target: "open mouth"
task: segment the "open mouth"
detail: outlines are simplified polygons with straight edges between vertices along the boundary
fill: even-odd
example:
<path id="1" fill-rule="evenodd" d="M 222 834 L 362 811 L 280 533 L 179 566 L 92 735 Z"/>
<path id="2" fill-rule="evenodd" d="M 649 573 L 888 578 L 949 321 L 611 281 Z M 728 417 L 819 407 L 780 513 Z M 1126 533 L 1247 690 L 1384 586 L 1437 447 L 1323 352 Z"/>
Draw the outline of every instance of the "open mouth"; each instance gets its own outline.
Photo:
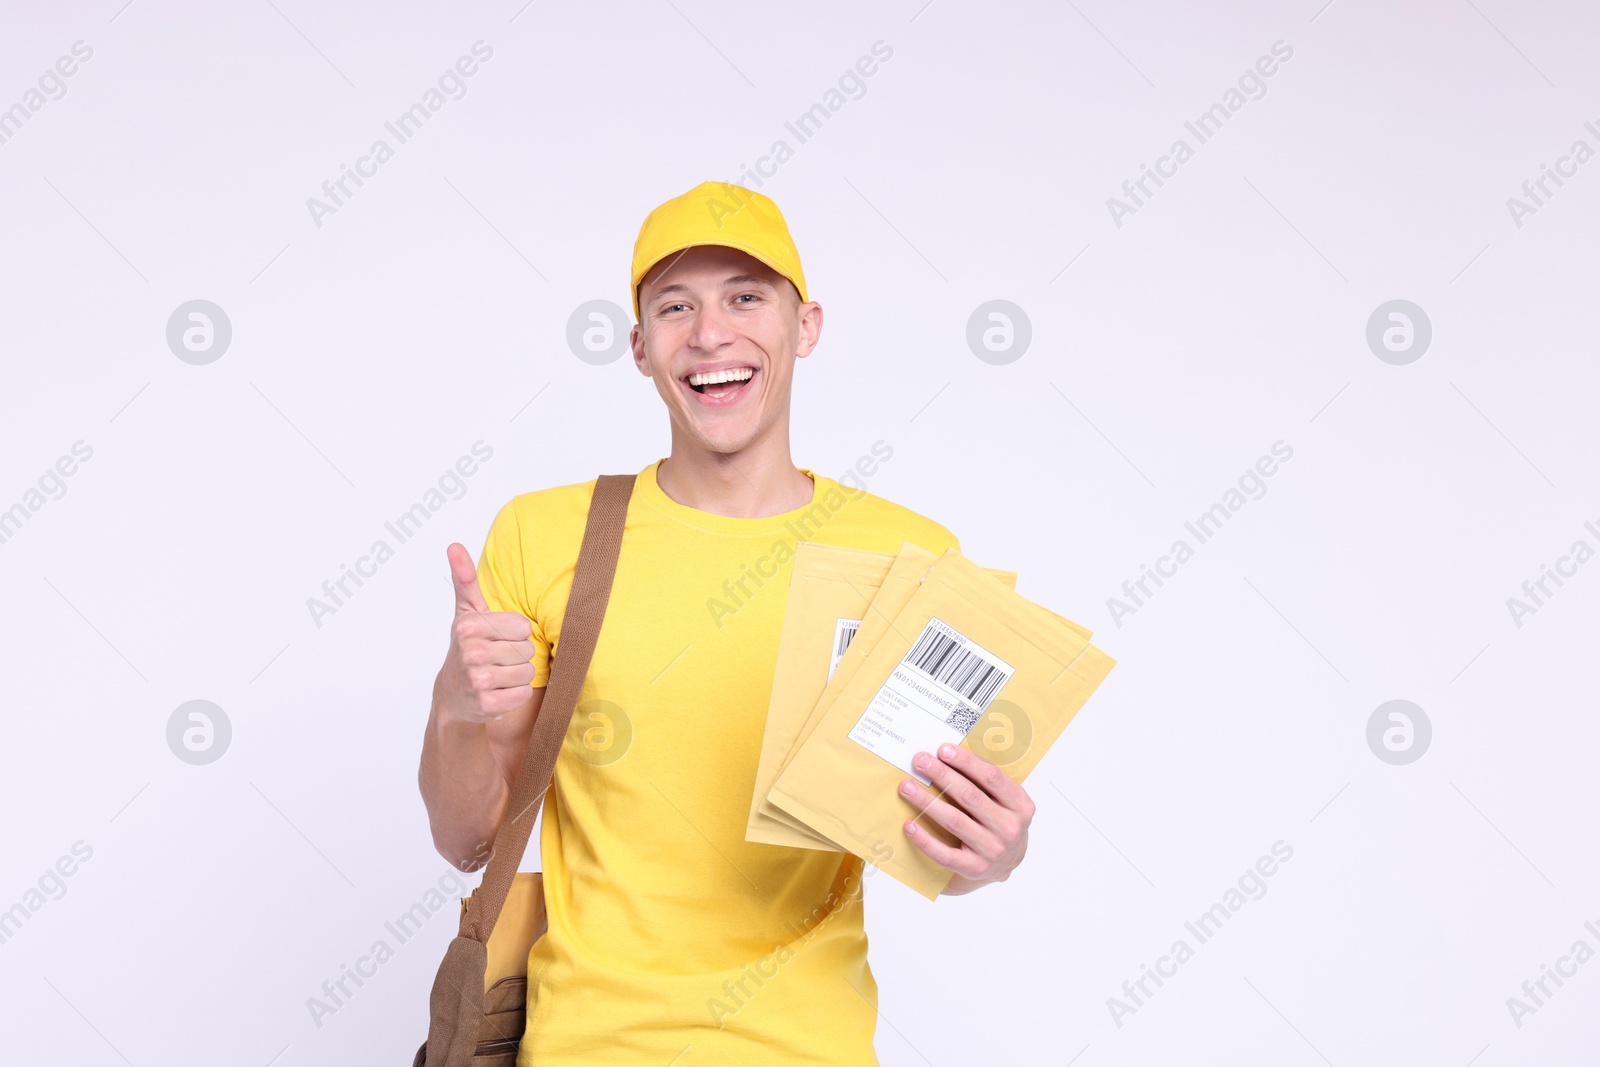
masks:
<path id="1" fill-rule="evenodd" d="M 693 394 L 701 404 L 708 406 L 724 406 L 735 403 L 748 393 L 759 372 L 757 368 L 746 366 L 726 369 L 708 373 L 696 373 L 685 376 L 682 380 L 689 392 Z"/>

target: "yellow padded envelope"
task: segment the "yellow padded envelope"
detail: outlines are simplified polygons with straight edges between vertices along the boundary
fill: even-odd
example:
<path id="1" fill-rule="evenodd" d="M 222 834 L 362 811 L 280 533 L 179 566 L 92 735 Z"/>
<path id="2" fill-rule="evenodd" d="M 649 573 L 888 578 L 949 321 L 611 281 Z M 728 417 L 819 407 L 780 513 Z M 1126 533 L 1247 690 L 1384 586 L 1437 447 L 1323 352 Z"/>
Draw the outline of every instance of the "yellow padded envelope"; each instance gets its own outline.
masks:
<path id="1" fill-rule="evenodd" d="M 932 553 L 910 542 L 904 542 L 861 622 L 854 638 L 839 661 L 822 696 L 811 710 L 778 770 L 786 769 L 794 754 L 805 742 L 882 635 L 889 630 L 892 620 L 907 603 L 937 557 Z M 773 777 L 758 778 L 759 807 L 763 813 L 812 834 L 803 823 L 764 799 Z M 1017 578 L 1017 572 L 984 568 L 1014 590 Z M 1092 631 L 1051 612 L 1053 616 L 1087 640 L 1092 637 Z"/>
<path id="2" fill-rule="evenodd" d="M 1084 630 L 1020 595 L 952 548 L 939 557 L 766 794 L 770 803 L 932 900 L 938 896 L 952 876 L 906 837 L 902 825 L 920 814 L 897 790 L 906 775 L 927 782 L 909 763 L 913 755 L 948 741 L 991 756 L 1014 781 L 1023 781 L 1116 663 L 1089 643 Z M 994 753 L 990 738 L 999 714 L 1011 725 L 1002 753 Z M 953 848 L 958 840 L 925 816 L 919 825 Z M 1021 729 L 1027 733 L 1026 745 L 1015 743 Z"/>
<path id="3" fill-rule="evenodd" d="M 792 749 L 800 742 L 799 731 L 848 648 L 864 658 L 864 649 L 888 623 L 878 627 L 871 606 L 887 576 L 899 565 L 908 582 L 905 596 L 935 555 L 906 541 L 899 556 L 803 541 L 796 546 L 778 658 L 745 839 L 770 844 L 845 852 L 839 845 L 809 830 L 787 813 L 765 803 L 765 795 Z M 1001 582 L 1014 587 L 1015 572 L 991 571 Z"/>

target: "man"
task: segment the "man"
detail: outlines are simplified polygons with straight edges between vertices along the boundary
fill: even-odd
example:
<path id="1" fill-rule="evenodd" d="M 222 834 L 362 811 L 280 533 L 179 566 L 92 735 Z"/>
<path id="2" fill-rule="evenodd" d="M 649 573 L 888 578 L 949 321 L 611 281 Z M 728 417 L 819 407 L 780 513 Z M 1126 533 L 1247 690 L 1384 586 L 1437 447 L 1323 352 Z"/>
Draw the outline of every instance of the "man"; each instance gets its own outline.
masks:
<path id="1" fill-rule="evenodd" d="M 872 1064 L 877 992 L 867 961 L 861 898 L 862 861 L 851 855 L 746 842 L 744 834 L 776 659 L 794 544 L 800 539 L 894 554 L 908 540 L 936 554 L 959 545 L 947 528 L 879 497 L 793 464 L 788 445 L 794 364 L 816 349 L 823 321 L 821 305 L 808 299 L 798 256 L 783 217 L 771 199 L 741 187 L 707 182 L 653 210 L 641 227 L 633 258 L 633 362 L 654 383 L 671 419 L 671 455 L 644 468 L 635 484 L 604 627 L 543 808 L 541 851 L 550 927 L 529 956 L 528 1025 L 517 1063 L 552 1067 L 581 1064 Z M 462 545 L 447 548 L 458 599 L 449 652 L 436 681 L 419 777 L 437 849 L 464 871 L 482 867 L 505 810 L 547 682 L 592 489 L 592 481 L 519 494 L 496 514 L 477 569 Z M 1023 857 L 1033 805 L 1022 788 L 966 748 L 926 754 L 925 772 L 949 801 L 907 777 L 900 787 L 908 809 L 950 830 L 963 844 L 951 849 L 908 819 L 904 838 L 885 847 L 918 847 L 955 872 L 946 893 L 959 894 L 1005 878 Z"/>

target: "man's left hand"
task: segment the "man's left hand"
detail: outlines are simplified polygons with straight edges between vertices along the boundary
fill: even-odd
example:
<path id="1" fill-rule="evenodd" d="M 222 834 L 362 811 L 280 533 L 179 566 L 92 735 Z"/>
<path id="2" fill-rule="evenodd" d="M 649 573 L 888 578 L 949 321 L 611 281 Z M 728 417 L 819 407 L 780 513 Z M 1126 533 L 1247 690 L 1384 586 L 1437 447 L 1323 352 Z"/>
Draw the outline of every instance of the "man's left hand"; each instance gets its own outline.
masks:
<path id="1" fill-rule="evenodd" d="M 966 748 L 947 744 L 941 746 L 937 757 L 919 752 L 912 763 L 943 795 L 942 799 L 909 776 L 900 783 L 901 794 L 927 818 L 950 832 L 961 844 L 956 849 L 934 838 L 916 819 L 905 823 L 905 833 L 930 859 L 955 872 L 943 894 L 961 895 L 988 883 L 1004 881 L 1023 859 L 1027 845 L 1027 831 L 1036 808 L 1025 790 L 998 767 Z"/>

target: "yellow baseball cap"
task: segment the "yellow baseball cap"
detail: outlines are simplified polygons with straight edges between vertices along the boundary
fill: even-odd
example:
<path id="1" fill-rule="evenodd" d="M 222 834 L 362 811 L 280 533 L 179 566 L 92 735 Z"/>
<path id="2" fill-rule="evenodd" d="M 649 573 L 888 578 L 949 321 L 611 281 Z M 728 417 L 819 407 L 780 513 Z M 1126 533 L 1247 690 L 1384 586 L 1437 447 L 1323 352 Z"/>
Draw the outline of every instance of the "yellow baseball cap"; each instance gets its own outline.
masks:
<path id="1" fill-rule="evenodd" d="M 656 207 L 644 220 L 634 247 L 630 285 L 636 321 L 642 321 L 638 296 L 638 284 L 654 265 L 671 254 L 695 245 L 720 245 L 744 251 L 793 282 L 802 303 L 809 301 L 799 256 L 785 221 L 775 202 L 762 194 L 731 183 L 708 181 Z"/>

